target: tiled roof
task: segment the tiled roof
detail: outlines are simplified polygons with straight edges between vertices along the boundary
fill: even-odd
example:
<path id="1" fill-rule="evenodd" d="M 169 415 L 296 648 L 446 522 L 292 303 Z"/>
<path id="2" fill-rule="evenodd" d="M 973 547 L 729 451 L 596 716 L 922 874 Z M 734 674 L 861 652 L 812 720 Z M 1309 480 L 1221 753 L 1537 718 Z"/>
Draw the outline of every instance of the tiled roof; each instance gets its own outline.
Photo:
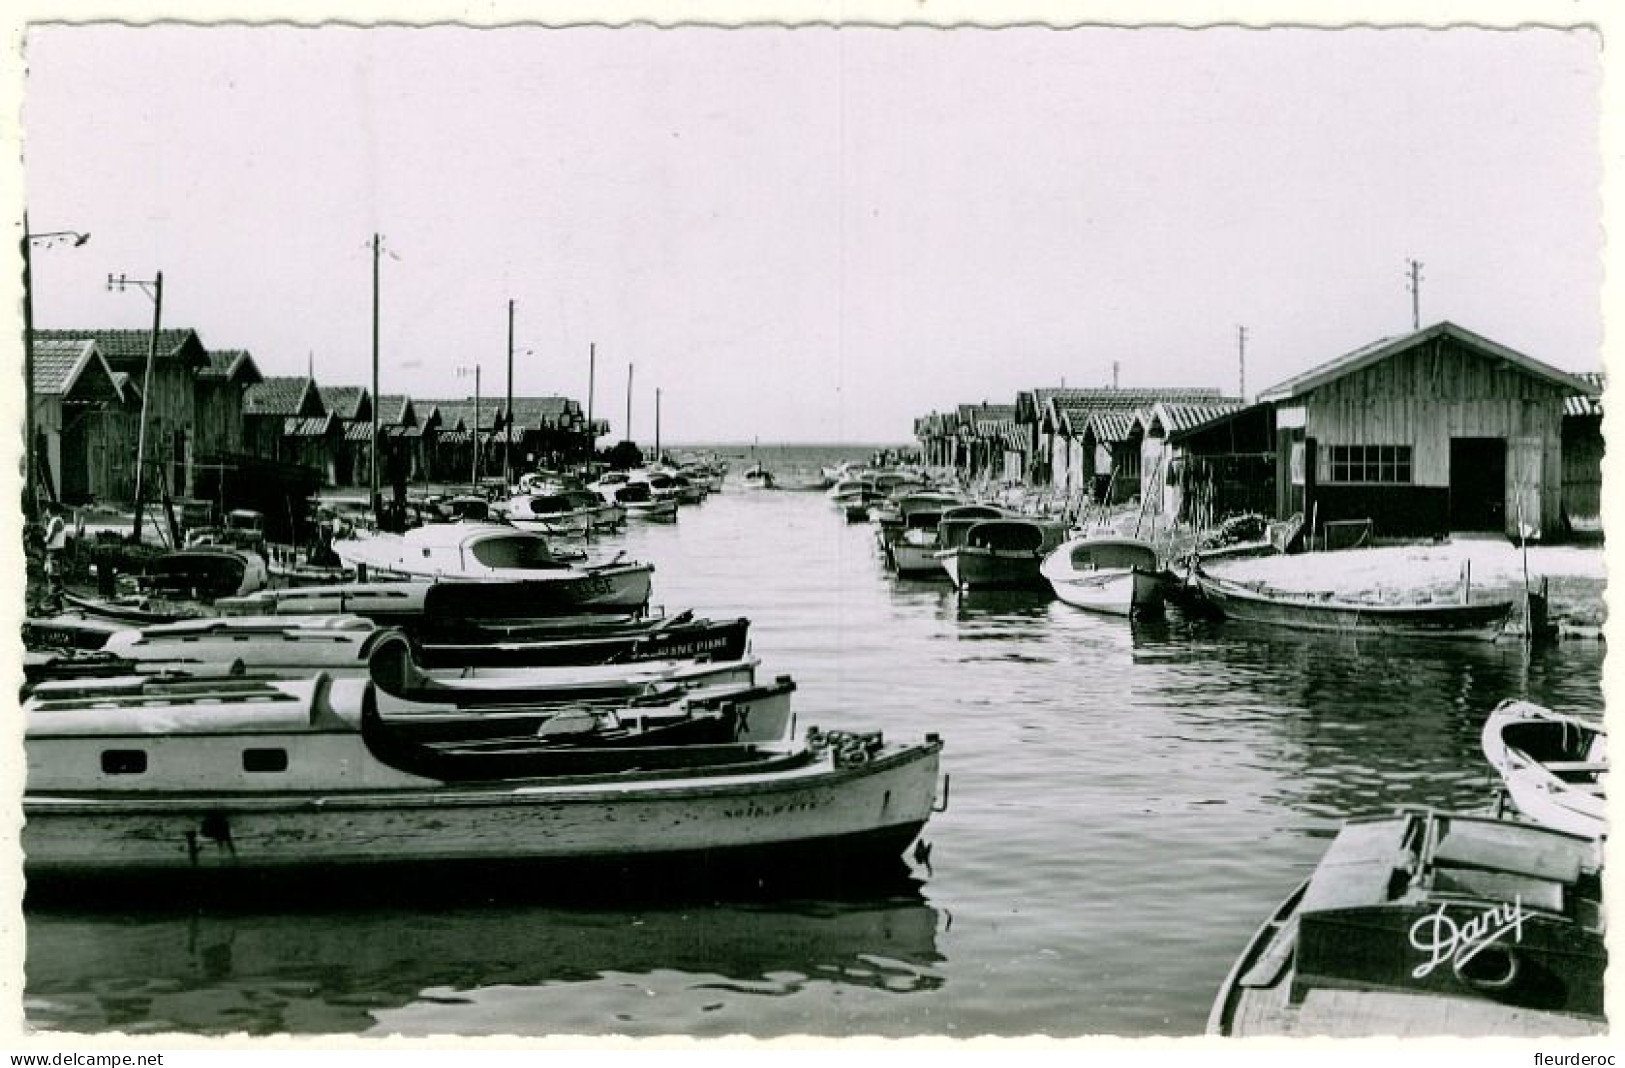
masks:
<path id="1" fill-rule="evenodd" d="M 1108 410 L 1089 412 L 1079 412 L 1080 417 L 1071 422 L 1073 434 L 1081 438 L 1092 429 L 1097 441 L 1112 443 L 1127 440 L 1130 436 L 1138 414 L 1137 410 Z"/>
<path id="2" fill-rule="evenodd" d="M 116 388 L 127 402 L 133 399 L 139 399 L 140 391 L 130 374 L 126 372 L 113 371 L 112 376 Z"/>
<path id="3" fill-rule="evenodd" d="M 522 428 L 553 428 L 573 422 L 585 422 L 579 403 L 573 399 L 560 396 L 539 397 L 513 397 L 513 423 Z"/>
<path id="4" fill-rule="evenodd" d="M 1239 398 L 1208 403 L 1160 403 L 1140 413 L 1142 425 L 1148 426 L 1154 417 L 1161 422 L 1164 432 L 1169 434 L 1184 431 L 1230 414 L 1245 406 Z"/>
<path id="5" fill-rule="evenodd" d="M 370 420 L 355 420 L 344 422 L 343 440 L 350 442 L 370 442 L 372 438 L 372 425 Z M 381 424 L 380 433 L 384 429 Z"/>
<path id="6" fill-rule="evenodd" d="M 299 414 L 307 386 L 312 380 L 304 376 L 272 376 L 249 387 L 244 396 L 244 413 L 250 415 L 276 415 L 293 416 Z"/>
<path id="7" fill-rule="evenodd" d="M 1449 337 L 1464 346 L 1507 363 L 1531 376 L 1578 393 L 1586 392 L 1586 385 L 1574 376 L 1469 331 L 1448 321 L 1444 321 L 1411 333 L 1370 343 L 1320 365 L 1260 393 L 1257 399 L 1277 403 L 1295 399 L 1338 379 L 1438 337 Z"/>
<path id="8" fill-rule="evenodd" d="M 438 408 L 443 425 L 454 428 L 460 421 L 465 428 L 474 426 L 476 403 L 472 397 L 465 400 L 421 400 L 418 405 L 428 405 Z M 499 419 L 502 402 L 500 398 L 481 397 L 478 406 L 479 428 L 485 430 L 493 429 Z"/>
<path id="9" fill-rule="evenodd" d="M 977 420 L 996 419 L 1013 419 L 1015 415 L 1015 404 L 968 403 L 959 405 L 957 409 L 960 422 L 974 424 Z"/>
<path id="10" fill-rule="evenodd" d="M 263 376 L 246 350 L 227 349 L 207 351 L 208 365 L 199 369 L 199 377 L 229 381 L 241 375 L 246 375 L 251 383 L 261 381 Z"/>
<path id="11" fill-rule="evenodd" d="M 364 404 L 370 397 L 369 391 L 363 386 L 321 386 L 319 390 L 326 410 L 345 420 L 360 418 L 365 413 L 370 421 L 370 408 L 365 408 Z"/>
<path id="12" fill-rule="evenodd" d="M 416 420 L 415 403 L 406 395 L 382 394 L 378 400 L 378 411 L 381 424 L 409 425 Z"/>
<path id="13" fill-rule="evenodd" d="M 149 353 L 152 337 L 151 330 L 35 330 L 36 345 L 42 340 L 94 340 L 99 351 L 111 369 L 129 371 L 142 369 Z M 163 361 L 183 356 L 194 366 L 201 369 L 209 366 L 209 356 L 192 328 L 160 329 L 158 337 L 157 360 Z"/>
<path id="14" fill-rule="evenodd" d="M 56 395 L 66 393 L 84 366 L 96 353 L 95 343 L 89 339 L 53 338 L 36 337 L 34 344 L 33 387 L 36 393 L 42 395 Z"/>

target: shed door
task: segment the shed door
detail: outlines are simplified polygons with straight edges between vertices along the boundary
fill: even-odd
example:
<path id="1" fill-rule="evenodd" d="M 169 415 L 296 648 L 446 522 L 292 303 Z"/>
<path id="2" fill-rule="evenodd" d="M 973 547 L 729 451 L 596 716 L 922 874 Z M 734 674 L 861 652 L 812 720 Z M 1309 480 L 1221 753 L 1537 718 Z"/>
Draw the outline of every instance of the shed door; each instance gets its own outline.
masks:
<path id="1" fill-rule="evenodd" d="M 1509 447 L 1505 438 L 1451 438 L 1450 443 L 1449 487 L 1450 491 L 1450 529 L 1454 531 L 1502 532 L 1517 521 L 1509 516 L 1513 467 L 1508 463 Z"/>
<path id="2" fill-rule="evenodd" d="M 1505 530 L 1512 537 L 1518 537 L 1520 524 L 1528 530 L 1528 537 L 1537 539 L 1541 536 L 1542 516 L 1542 477 L 1543 443 L 1539 437 L 1516 437 L 1508 439 L 1505 491 L 1506 507 Z"/>

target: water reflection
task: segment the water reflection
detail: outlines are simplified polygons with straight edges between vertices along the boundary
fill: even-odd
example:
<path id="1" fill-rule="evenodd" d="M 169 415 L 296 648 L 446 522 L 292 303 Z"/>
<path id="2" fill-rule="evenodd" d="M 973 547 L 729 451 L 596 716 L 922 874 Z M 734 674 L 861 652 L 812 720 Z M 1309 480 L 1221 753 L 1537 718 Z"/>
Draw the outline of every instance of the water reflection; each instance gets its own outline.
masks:
<path id="1" fill-rule="evenodd" d="M 917 893 L 866 901 L 811 901 L 666 909 L 459 908 L 431 911 L 396 908 L 310 912 L 226 911 L 118 916 L 103 912 L 43 911 L 30 914 L 26 971 L 31 1025 L 51 1030 L 275 1034 L 363 1031 L 375 1025 L 379 1013 L 420 1004 L 464 1004 L 489 987 L 593 983 L 607 976 L 683 975 L 686 989 L 752 995 L 787 993 L 807 981 L 902 994 L 933 991 L 943 984 L 937 938 L 942 916 Z"/>

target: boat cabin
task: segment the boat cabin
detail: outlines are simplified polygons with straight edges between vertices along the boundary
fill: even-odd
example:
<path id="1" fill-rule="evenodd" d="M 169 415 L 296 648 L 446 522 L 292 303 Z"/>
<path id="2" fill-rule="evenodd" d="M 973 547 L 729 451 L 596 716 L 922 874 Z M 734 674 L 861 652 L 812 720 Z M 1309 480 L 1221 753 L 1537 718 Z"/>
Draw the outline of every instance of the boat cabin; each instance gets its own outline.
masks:
<path id="1" fill-rule="evenodd" d="M 1069 561 L 1074 571 L 1139 569 L 1146 571 L 1156 571 L 1159 565 L 1156 550 L 1146 543 L 1124 538 L 1079 539 L 1070 549 Z"/>
<path id="2" fill-rule="evenodd" d="M 425 568 L 450 573 L 476 572 L 487 569 L 565 569 L 570 566 L 552 555 L 544 538 L 537 534 L 497 525 L 433 524 L 407 531 L 402 537 L 402 562 L 418 570 Z"/>
<path id="3" fill-rule="evenodd" d="M 939 539 L 942 549 L 955 548 L 965 544 L 965 535 L 971 527 L 984 521 L 1006 517 L 1008 513 L 1001 509 L 990 505 L 972 504 L 952 507 L 943 511 L 938 522 Z"/>
<path id="4" fill-rule="evenodd" d="M 1045 525 L 1023 519 L 1002 518 L 980 521 L 971 526 L 964 536 L 964 548 L 996 552 L 1037 553 L 1053 547 L 1056 539 Z"/>

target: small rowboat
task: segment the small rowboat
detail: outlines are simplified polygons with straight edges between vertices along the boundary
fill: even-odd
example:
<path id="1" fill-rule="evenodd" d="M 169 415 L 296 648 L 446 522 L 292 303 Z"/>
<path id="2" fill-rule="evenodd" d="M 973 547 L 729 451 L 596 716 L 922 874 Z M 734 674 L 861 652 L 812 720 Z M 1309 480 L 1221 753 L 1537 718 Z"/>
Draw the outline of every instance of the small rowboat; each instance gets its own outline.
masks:
<path id="1" fill-rule="evenodd" d="M 1166 584 L 1166 574 L 1160 569 L 1156 549 L 1147 543 L 1130 538 L 1099 536 L 1085 536 L 1064 542 L 1045 558 L 1039 569 L 1061 601 L 1086 610 L 1124 617 L 1156 615 L 1162 611 Z"/>
<path id="2" fill-rule="evenodd" d="M 1607 832 L 1606 773 L 1606 733 L 1600 722 L 1558 713 L 1519 699 L 1502 702 L 1489 716 L 1482 731 L 1481 745 L 1488 762 L 1495 768 L 1514 807 L 1526 819 L 1552 829 L 1590 838 L 1603 838 Z"/>
<path id="3" fill-rule="evenodd" d="M 1487 641 L 1494 641 L 1504 630 L 1514 605 L 1511 599 L 1478 603 L 1406 603 L 1364 602 L 1308 593 L 1291 592 L 1251 583 L 1245 584 L 1210 574 L 1197 565 L 1190 574 L 1205 600 L 1226 618 L 1300 629 L 1359 635 Z"/>

